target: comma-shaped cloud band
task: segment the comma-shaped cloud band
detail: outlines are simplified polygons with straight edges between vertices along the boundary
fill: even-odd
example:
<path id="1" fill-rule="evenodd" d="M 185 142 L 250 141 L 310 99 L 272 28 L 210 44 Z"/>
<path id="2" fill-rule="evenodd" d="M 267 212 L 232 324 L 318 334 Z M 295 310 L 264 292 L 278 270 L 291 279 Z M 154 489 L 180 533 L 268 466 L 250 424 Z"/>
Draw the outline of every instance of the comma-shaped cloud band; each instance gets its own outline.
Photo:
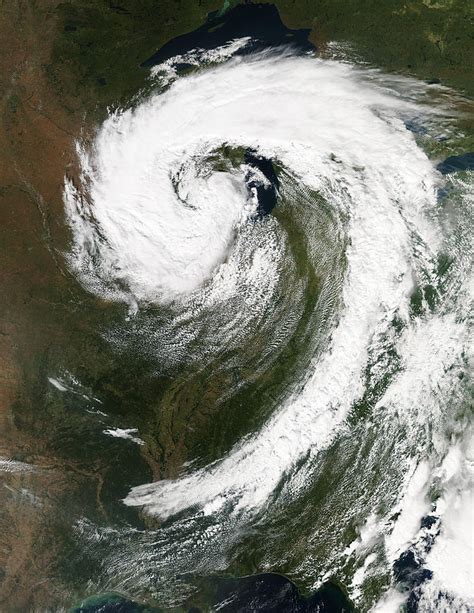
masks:
<path id="1" fill-rule="evenodd" d="M 303 189 L 319 195 L 345 219 L 345 267 L 339 311 L 323 351 L 315 355 L 303 386 L 298 386 L 258 432 L 246 438 L 219 461 L 178 478 L 134 487 L 124 501 L 162 519 L 183 512 L 251 518 L 269 502 L 284 478 L 330 443 L 353 406 L 364 394 L 364 372 L 377 339 L 387 332 L 396 315 L 408 326 L 398 342 L 403 372 L 378 403 L 410 421 L 420 409 L 427 420 L 439 410 L 436 394 L 448 366 L 457 360 L 466 342 L 466 326 L 446 310 L 424 322 L 412 323 L 409 316 L 410 299 L 418 276 L 435 277 L 436 257 L 444 237 L 433 215 L 440 177 L 403 119 L 431 112 L 416 102 L 427 86 L 402 78 L 384 78 L 380 73 L 329 60 L 269 53 L 238 58 L 179 79 L 163 92 L 152 96 L 134 109 L 112 115 L 101 127 L 91 152 L 80 151 L 86 199 L 67 181 L 64 202 L 75 241 L 69 262 L 85 285 L 99 295 L 132 303 L 179 304 L 219 278 L 211 297 L 215 302 L 232 291 L 236 269 L 227 262 L 237 236 L 252 214 L 252 203 L 245 188 L 245 167 L 217 171 L 205 163 L 219 147 L 249 148 L 278 163 Z M 270 259 L 242 263 L 238 271 L 258 285 L 278 274 L 278 248 Z M 294 481 L 293 495 L 304 485 L 301 479 Z M 266 273 L 259 276 L 252 267 L 259 265 Z"/>

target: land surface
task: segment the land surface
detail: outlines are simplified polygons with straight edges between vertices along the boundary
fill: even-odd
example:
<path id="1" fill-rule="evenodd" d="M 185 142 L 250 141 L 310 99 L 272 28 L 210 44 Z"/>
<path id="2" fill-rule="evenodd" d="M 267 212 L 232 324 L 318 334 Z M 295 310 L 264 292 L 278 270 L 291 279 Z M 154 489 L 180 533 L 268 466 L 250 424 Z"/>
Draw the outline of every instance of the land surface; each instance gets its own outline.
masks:
<path id="1" fill-rule="evenodd" d="M 104 303 L 88 295 L 68 272 L 63 255 L 70 237 L 64 223 L 62 192 L 65 173 L 74 178 L 77 174 L 74 141 L 80 135 L 88 138 L 111 106 L 127 106 L 146 83 L 147 71 L 139 65 L 170 39 L 201 26 L 209 13 L 223 8 L 219 1 L 100 0 L 3 0 L 0 6 L 0 268 L 2 296 L 0 303 L 0 456 L 33 466 L 31 470 L 12 463 L 1 475 L 3 486 L 0 491 L 0 609 L 8 612 L 68 607 L 83 597 L 88 575 L 95 570 L 77 557 L 71 562 L 71 524 L 85 514 L 98 521 L 141 522 L 118 502 L 129 486 L 153 478 L 175 475 L 184 461 L 195 454 L 217 456 L 240 432 L 243 426 L 231 423 L 227 434 L 221 432 L 226 420 L 211 421 L 214 390 L 227 382 L 181 375 L 153 376 L 145 358 L 128 359 L 116 354 L 99 333 L 104 324 L 120 315 L 119 306 Z M 366 1 L 352 0 L 277 0 L 275 4 L 288 28 L 311 28 L 311 40 L 323 53 L 333 41 L 351 44 L 362 60 L 394 71 L 444 83 L 472 97 L 473 25 L 469 2 L 461 0 Z M 58 394 L 47 377 L 67 370 L 73 373 L 100 398 L 108 413 L 149 433 L 144 451 L 124 449 L 113 441 L 100 445 L 96 428 L 82 417 L 82 399 Z M 112 467 L 119 465 L 130 469 L 118 479 Z M 206 450 L 201 447 L 204 432 L 208 437 Z M 194 428 L 182 427 L 190 419 Z"/>

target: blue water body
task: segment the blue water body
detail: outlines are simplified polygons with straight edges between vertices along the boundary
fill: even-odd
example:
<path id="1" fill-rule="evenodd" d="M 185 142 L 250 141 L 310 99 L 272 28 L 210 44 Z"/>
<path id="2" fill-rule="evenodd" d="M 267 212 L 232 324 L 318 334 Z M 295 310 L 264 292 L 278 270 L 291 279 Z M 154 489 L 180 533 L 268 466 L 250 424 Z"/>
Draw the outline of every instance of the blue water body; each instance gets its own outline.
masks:
<path id="1" fill-rule="evenodd" d="M 210 578 L 206 585 L 207 602 L 204 610 L 191 605 L 187 613 L 201 613 L 210 609 L 216 609 L 223 613 L 248 613 L 258 611 L 269 613 L 351 613 L 355 610 L 339 586 L 331 582 L 324 583 L 314 594 L 307 598 L 303 597 L 294 583 L 282 575 L 271 573 L 266 573 L 240 578 L 224 578 L 220 577 Z M 159 613 L 160 609 L 139 604 L 117 594 L 110 593 L 89 598 L 71 609 L 69 613 Z"/>
<path id="2" fill-rule="evenodd" d="M 70 609 L 69 613 L 157 613 L 160 609 L 150 608 L 127 599 L 119 594 L 111 593 L 101 595 L 93 596 L 87 599 Z"/>
<path id="3" fill-rule="evenodd" d="M 299 592 L 295 584 L 285 577 L 277 574 L 267 573 L 235 579 L 219 579 L 214 606 L 220 611 L 227 613 L 236 613 L 256 611 L 264 611 L 268 613 L 280 613 L 284 612 L 299 613 L 349 613 L 355 610 L 342 591 L 336 584 L 329 582 L 325 583 L 312 596 L 305 598 Z"/>
<path id="4" fill-rule="evenodd" d="M 235 7 L 222 14 L 218 12 L 210 14 L 207 21 L 199 28 L 191 32 L 175 38 L 168 42 L 149 58 L 144 61 L 140 66 L 148 68 L 161 63 L 173 57 L 184 54 L 193 49 L 214 49 L 239 38 L 251 37 L 250 43 L 236 53 L 246 54 L 270 47 L 276 47 L 284 45 L 290 45 L 296 50 L 303 52 L 315 51 L 315 47 L 308 39 L 311 29 L 289 29 L 283 23 L 276 7 L 270 4 L 243 4 Z"/>
<path id="5" fill-rule="evenodd" d="M 246 179 L 246 184 L 248 189 L 255 189 L 257 196 L 258 203 L 257 208 L 256 217 L 261 219 L 272 211 L 276 204 L 278 195 L 279 181 L 271 160 L 259 155 L 256 151 L 249 149 L 245 152 L 244 161 L 250 168 L 259 170 L 269 183 L 260 182 L 251 172 Z"/>
<path id="6" fill-rule="evenodd" d="M 447 158 L 442 162 L 437 165 L 437 169 L 443 174 L 448 174 L 459 171 L 468 170 L 474 170 L 474 152 L 469 152 L 464 154 L 455 156 L 451 156 Z"/>

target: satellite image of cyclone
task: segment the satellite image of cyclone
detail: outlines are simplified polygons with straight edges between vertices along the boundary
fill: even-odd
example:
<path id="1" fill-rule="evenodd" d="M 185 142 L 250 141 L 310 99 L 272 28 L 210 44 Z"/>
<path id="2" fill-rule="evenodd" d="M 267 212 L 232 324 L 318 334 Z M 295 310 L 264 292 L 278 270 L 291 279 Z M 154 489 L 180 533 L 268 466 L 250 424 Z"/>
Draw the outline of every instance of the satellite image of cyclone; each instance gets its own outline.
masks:
<path id="1" fill-rule="evenodd" d="M 0 212 L 1 301 L 0 324 L 0 612 L 353 613 L 474 613 L 474 422 L 473 418 L 474 188 L 474 5 L 468 0 L 276 0 L 272 3 L 211 0 L 4 0 L 0 4 Z"/>

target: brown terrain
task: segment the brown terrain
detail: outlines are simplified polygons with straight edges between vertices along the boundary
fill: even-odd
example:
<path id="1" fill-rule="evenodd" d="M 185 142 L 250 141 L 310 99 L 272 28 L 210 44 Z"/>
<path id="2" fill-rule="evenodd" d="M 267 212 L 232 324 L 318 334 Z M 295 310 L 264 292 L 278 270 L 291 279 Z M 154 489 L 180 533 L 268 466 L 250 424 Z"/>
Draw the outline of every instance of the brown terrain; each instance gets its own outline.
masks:
<path id="1" fill-rule="evenodd" d="M 100 499 L 103 463 L 84 463 L 67 459 L 67 454 L 55 452 L 61 432 L 54 428 L 47 411 L 43 410 L 48 367 L 57 354 L 87 354 L 85 346 L 98 341 L 86 320 L 77 316 L 82 301 L 88 299 L 66 270 L 61 252 L 67 243 L 62 200 L 64 174 L 74 175 L 74 139 L 94 123 L 81 100 L 70 93 L 67 67 L 54 65 L 59 75 L 59 86 L 53 87 L 47 68 L 52 65 L 53 44 L 62 25 L 58 0 L 25 1 L 5 0 L 0 4 L 0 85 L 1 107 L 0 132 L 0 212 L 1 218 L 0 269 L 2 293 L 0 308 L 0 460 L 12 459 L 29 466 L 12 464 L 1 473 L 0 506 L 0 611 L 24 611 L 71 606 L 75 597 L 59 577 L 59 564 L 64 562 L 64 542 L 61 538 L 61 524 L 70 522 L 65 509 L 80 497 L 80 492 L 89 491 L 99 510 L 104 512 Z"/>
<path id="2" fill-rule="evenodd" d="M 118 401 L 136 382 L 114 381 L 110 355 L 97 333 L 96 318 L 89 311 L 106 313 L 109 306 L 89 297 L 68 272 L 62 254 L 69 238 L 64 223 L 62 192 L 65 173 L 74 178 L 76 168 L 74 142 L 78 135 L 92 131 L 108 102 L 104 96 L 100 107 L 90 102 L 96 91 L 86 85 L 77 95 L 76 72 L 55 53 L 55 42 L 65 29 L 60 0 L 0 0 L 0 217 L 0 282 L 2 290 L 0 309 L 0 461 L 15 460 L 0 472 L 0 611 L 57 610 L 72 605 L 78 597 L 61 568 L 67 563 L 69 526 L 86 497 L 99 517 L 107 519 L 107 510 L 102 498 L 105 475 L 110 468 L 110 458 L 100 456 L 86 460 L 77 454 L 65 452 L 61 445 L 69 445 L 67 428 L 61 429 L 62 415 L 47 398 L 47 377 L 53 366 L 69 361 L 92 380 L 107 379 L 103 386 Z M 196 401 L 192 386 L 186 389 L 179 381 L 164 394 L 164 405 L 179 405 L 180 418 L 173 426 L 174 413 L 164 409 L 155 428 L 165 431 L 162 441 L 145 446 L 143 467 L 156 477 L 163 473 L 158 458 L 171 455 L 165 473 L 174 474 L 186 455 L 182 436 L 176 435 Z M 139 37 L 144 60 L 169 37 L 196 27 L 210 10 L 220 7 L 220 2 L 194 2 L 189 16 L 173 21 L 174 12 L 188 10 L 178 2 L 164 8 L 154 38 L 149 30 L 148 42 Z M 299 15 L 292 15 L 287 2 L 281 2 L 287 25 L 305 25 Z M 319 40 L 331 37 L 318 21 L 315 27 Z M 196 418 L 204 429 L 209 425 L 199 409 Z M 203 408 L 208 401 L 203 394 Z"/>
<path id="3" fill-rule="evenodd" d="M 0 589 L 0 609 L 21 610 L 46 609 L 55 591 L 65 591 L 51 578 L 57 552 L 50 524 L 60 499 L 71 487 L 71 479 L 66 467 L 53 464 L 43 441 L 15 419 L 14 408 L 20 405 L 31 407 L 33 420 L 39 366 L 60 335 L 66 335 L 64 298 L 67 291 L 66 275 L 55 252 L 53 232 L 58 230 L 62 214 L 61 191 L 65 167 L 73 162 L 73 136 L 81 126 L 75 115 L 66 112 L 46 81 L 43 67 L 49 60 L 56 22 L 53 10 L 56 2 L 43 2 L 41 18 L 28 2 L 3 2 L 0 15 L 0 38 L 2 46 L 0 73 L 1 113 L 0 144 L 1 285 L 3 298 L 1 302 L 0 331 L 1 389 L 0 393 L 1 457 L 18 459 L 41 468 L 2 473 L 3 486 L 0 491 L 1 523 L 0 567 L 4 573 Z M 42 492 L 38 499 L 33 492 Z"/>

